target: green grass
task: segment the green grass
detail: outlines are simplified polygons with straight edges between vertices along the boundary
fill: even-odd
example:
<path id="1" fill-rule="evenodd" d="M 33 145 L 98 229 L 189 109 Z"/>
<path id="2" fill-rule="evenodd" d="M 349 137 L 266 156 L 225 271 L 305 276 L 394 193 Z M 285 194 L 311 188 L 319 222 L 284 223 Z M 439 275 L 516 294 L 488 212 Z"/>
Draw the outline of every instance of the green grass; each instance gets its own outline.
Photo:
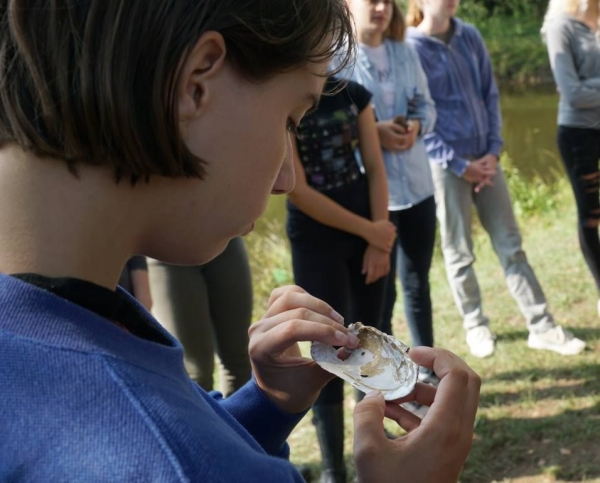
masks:
<path id="1" fill-rule="evenodd" d="M 462 483 L 600 481 L 600 322 L 596 309 L 597 295 L 579 249 L 576 236 L 575 213 L 570 189 L 564 181 L 545 189 L 539 182 L 530 192 L 515 174 L 510 184 L 514 200 L 522 206 L 520 222 L 524 238 L 524 247 L 547 296 L 556 319 L 588 342 L 589 348 L 583 355 L 567 358 L 545 351 L 532 351 L 527 348 L 525 323 L 505 286 L 503 274 L 487 238 L 480 228 L 476 229 L 475 242 L 477 259 L 476 267 L 483 296 L 485 311 L 491 319 L 491 327 L 498 335 L 497 352 L 492 358 L 481 360 L 469 356 L 459 316 L 449 291 L 440 251 L 436 251 L 431 277 L 434 306 L 436 345 L 450 349 L 461 356 L 481 375 L 483 382 L 473 448 L 461 478 Z M 263 313 L 269 291 L 280 282 L 291 281 L 289 256 L 286 243 L 281 236 L 281 226 L 269 225 L 270 237 L 254 235 L 248 239 L 253 267 L 260 280 L 256 280 L 256 314 Z M 292 462 L 311 466 L 317 476 L 320 462 L 318 447 L 309 414 L 291 435 Z M 346 454 L 349 471 L 353 474 L 351 417 L 353 404 L 348 390 L 346 401 Z M 410 340 L 403 318 L 402 301 L 398 300 L 393 329 L 400 340 Z M 388 421 L 387 428 L 400 433 Z M 527 204 L 528 192 L 535 200 Z"/>

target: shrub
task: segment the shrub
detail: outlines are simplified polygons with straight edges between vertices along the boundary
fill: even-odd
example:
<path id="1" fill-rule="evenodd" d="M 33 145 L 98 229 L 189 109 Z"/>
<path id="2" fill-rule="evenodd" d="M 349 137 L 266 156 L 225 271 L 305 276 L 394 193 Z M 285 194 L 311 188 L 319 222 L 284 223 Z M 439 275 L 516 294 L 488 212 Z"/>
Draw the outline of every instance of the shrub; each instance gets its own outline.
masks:
<path id="1" fill-rule="evenodd" d="M 511 159 L 507 153 L 503 153 L 500 161 L 507 183 L 511 196 L 515 213 L 517 217 L 524 218 L 549 212 L 557 208 L 557 194 L 566 184 L 565 177 L 555 173 L 555 181 L 546 182 L 536 175 L 531 179 L 526 179 Z"/>

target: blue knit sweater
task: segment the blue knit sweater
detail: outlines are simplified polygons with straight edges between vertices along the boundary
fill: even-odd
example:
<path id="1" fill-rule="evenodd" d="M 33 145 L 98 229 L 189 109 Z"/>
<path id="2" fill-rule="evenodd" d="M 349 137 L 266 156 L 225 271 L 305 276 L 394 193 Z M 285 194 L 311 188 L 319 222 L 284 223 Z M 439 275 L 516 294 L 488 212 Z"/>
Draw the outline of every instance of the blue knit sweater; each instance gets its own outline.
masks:
<path id="1" fill-rule="evenodd" d="M 287 460 L 289 449 L 285 440 L 303 415 L 290 416 L 279 411 L 252 381 L 226 400 L 217 393 L 207 394 L 189 379 L 183 367 L 183 352 L 179 343 L 169 335 L 145 311 L 143 316 L 169 339 L 171 345 L 164 345 L 138 338 L 98 315 L 42 289 L 11 277 L 0 275 L 0 481 L 49 482 L 282 482 L 303 482 L 302 478 Z"/>

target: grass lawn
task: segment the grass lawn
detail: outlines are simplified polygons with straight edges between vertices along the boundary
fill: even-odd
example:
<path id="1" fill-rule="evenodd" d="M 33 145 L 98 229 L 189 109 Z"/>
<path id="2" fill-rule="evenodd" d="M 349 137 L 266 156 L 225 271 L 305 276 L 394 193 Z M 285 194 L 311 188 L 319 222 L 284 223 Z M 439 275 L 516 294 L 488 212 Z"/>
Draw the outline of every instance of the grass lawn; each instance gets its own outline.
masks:
<path id="1" fill-rule="evenodd" d="M 460 320 L 447 283 L 441 255 L 437 250 L 431 274 L 435 319 L 436 345 L 449 349 L 461 356 L 481 375 L 483 382 L 473 448 L 461 478 L 462 483 L 514 482 L 527 483 L 588 481 L 600 483 L 600 320 L 596 310 L 597 296 L 577 243 L 574 208 L 570 191 L 565 188 L 558 192 L 556 208 L 549 213 L 534 216 L 521 221 L 527 255 L 543 287 L 557 321 L 588 342 L 589 349 L 581 356 L 567 357 L 545 351 L 533 351 L 527 348 L 525 323 L 505 285 L 501 268 L 485 235 L 479 230 L 476 235 L 476 266 L 483 297 L 485 311 L 491 320 L 491 329 L 498 334 L 497 351 L 492 358 L 482 360 L 469 356 Z M 311 465 L 317 477 L 320 459 L 316 438 L 309 413 L 289 439 L 293 463 Z M 284 242 L 271 239 L 267 247 L 256 248 L 250 239 L 249 247 L 254 267 L 267 265 L 256 257 L 274 256 L 285 251 Z M 346 454 L 349 471 L 353 476 L 352 453 L 352 398 L 348 389 L 346 401 Z M 403 317 L 402 300 L 398 300 L 393 330 L 399 340 L 410 341 Z M 289 270 L 289 260 L 270 276 L 284 283 Z M 256 314 L 262 313 L 265 301 L 258 287 Z M 398 434 L 402 431 L 387 422 L 386 427 Z"/>

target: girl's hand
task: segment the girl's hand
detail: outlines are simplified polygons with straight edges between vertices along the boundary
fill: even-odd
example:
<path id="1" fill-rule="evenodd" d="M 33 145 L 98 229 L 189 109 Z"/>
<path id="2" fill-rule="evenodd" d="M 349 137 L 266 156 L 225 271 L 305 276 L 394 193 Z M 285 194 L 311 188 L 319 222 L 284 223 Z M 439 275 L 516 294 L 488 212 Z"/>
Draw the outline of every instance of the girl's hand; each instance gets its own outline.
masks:
<path id="1" fill-rule="evenodd" d="M 462 177 L 467 181 L 474 184 L 479 184 L 484 182 L 494 176 L 496 172 L 495 166 L 491 166 L 487 163 L 481 160 L 475 160 L 470 162 Z"/>
<path id="2" fill-rule="evenodd" d="M 286 286 L 273 291 L 269 300 L 267 314 L 249 328 L 249 353 L 255 379 L 258 385 L 271 400 L 282 410 L 291 414 L 297 414 L 309 408 L 314 402 L 322 389 L 334 376 L 320 368 L 313 360 L 302 356 L 298 345 L 299 341 L 316 341 L 335 346 L 344 346 L 351 349 L 357 348 L 359 341 L 355 335 L 347 331 L 343 324 L 343 318 L 326 303 L 312 296 L 298 286 Z"/>
<path id="3" fill-rule="evenodd" d="M 365 280 L 365 284 L 371 284 L 388 274 L 390 270 L 390 257 L 389 252 L 381 250 L 370 244 L 364 252 L 362 274 L 366 275 Z"/>
<path id="4" fill-rule="evenodd" d="M 383 121 L 377 122 L 377 129 L 381 145 L 385 149 L 391 151 L 399 151 L 404 150 L 409 135 L 407 129 L 391 120 Z"/>
<path id="5" fill-rule="evenodd" d="M 391 120 L 389 121 L 382 121 L 377 123 L 377 128 L 380 140 L 381 146 L 390 151 L 404 151 L 413 147 L 416 141 L 420 127 L 419 120 L 411 120 L 407 121 L 406 127 Z"/>
<path id="6" fill-rule="evenodd" d="M 359 482 L 396 483 L 400 480 L 415 483 L 453 483 L 457 481 L 472 444 L 474 423 L 479 400 L 480 379 L 460 358 L 445 350 L 419 347 L 410 350 L 409 355 L 418 364 L 432 369 L 441 380 L 437 389 L 432 386 L 419 383 L 412 395 L 397 401 L 386 402 L 380 392 L 371 394 L 355 406 L 354 417 L 355 427 L 354 452 Z M 384 416 L 394 420 L 409 433 L 395 440 L 389 440 L 384 433 L 383 424 Z M 431 408 L 422 420 L 399 405 L 410 400 L 416 401 Z"/>
<path id="7" fill-rule="evenodd" d="M 363 237 L 369 244 L 385 252 L 389 253 L 393 247 L 396 236 L 396 230 L 395 225 L 388 220 L 379 220 L 372 222 L 368 225 Z"/>
<path id="8" fill-rule="evenodd" d="M 480 158 L 476 161 L 480 163 L 491 173 L 488 176 L 475 185 L 474 191 L 477 193 L 487 186 L 493 186 L 493 177 L 497 171 L 498 157 L 492 154 L 488 154 Z"/>

